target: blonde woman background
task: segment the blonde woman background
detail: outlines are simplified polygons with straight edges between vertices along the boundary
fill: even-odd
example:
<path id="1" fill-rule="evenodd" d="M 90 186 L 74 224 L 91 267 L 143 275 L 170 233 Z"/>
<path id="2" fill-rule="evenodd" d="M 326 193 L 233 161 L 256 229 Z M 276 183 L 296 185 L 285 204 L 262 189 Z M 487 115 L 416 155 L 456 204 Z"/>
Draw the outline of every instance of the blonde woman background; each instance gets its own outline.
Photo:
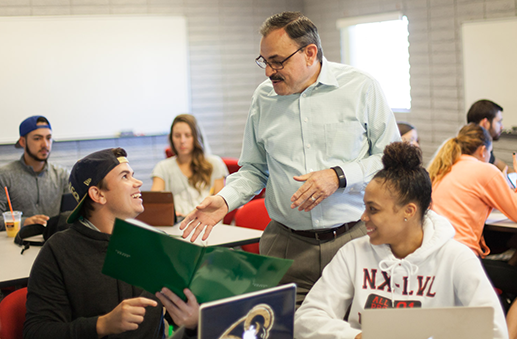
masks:
<path id="1" fill-rule="evenodd" d="M 467 245 L 482 259 L 490 253 L 490 248 L 486 245 L 483 233 L 485 222 L 494 207 L 513 221 L 517 221 L 517 195 L 515 191 L 510 189 L 502 172 L 495 166 L 489 163 L 492 146 L 492 138 L 486 129 L 471 122 L 462 128 L 456 137 L 445 142 L 438 152 L 428 168 L 433 185 L 432 204 L 432 209 L 438 213 L 448 218 L 456 229 L 455 239 Z M 505 292 L 517 295 L 517 267 L 510 265 L 506 262 L 484 259 L 482 263 L 493 284 Z M 517 338 L 517 306 L 512 306 L 507 316 L 507 320 L 510 338 Z M 515 265 L 515 256 L 508 262 Z M 514 168 L 517 164 L 514 154 Z"/>
<path id="2" fill-rule="evenodd" d="M 456 137 L 450 139 L 443 144 L 432 161 L 428 169 L 433 185 L 433 200 L 432 209 L 448 218 L 456 229 L 455 239 L 466 244 L 481 258 L 486 258 L 490 251 L 483 238 L 483 230 L 485 222 L 494 207 L 513 221 L 517 221 L 517 194 L 508 187 L 505 177 L 494 165 L 488 163 L 492 147 L 492 138 L 486 129 L 471 122 L 462 128 Z"/>

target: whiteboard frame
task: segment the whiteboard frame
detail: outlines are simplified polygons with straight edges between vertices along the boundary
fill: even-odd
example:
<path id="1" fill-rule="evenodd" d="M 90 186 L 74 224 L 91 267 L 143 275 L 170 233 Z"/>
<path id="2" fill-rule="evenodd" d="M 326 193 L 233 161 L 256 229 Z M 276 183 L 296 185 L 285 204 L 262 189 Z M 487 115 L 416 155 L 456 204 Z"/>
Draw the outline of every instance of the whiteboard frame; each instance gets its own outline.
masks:
<path id="1" fill-rule="evenodd" d="M 464 92 L 465 114 L 473 103 L 481 99 L 492 100 L 503 107 L 503 113 L 505 129 L 509 129 L 513 126 L 517 126 L 517 24 L 517 17 L 483 20 L 469 21 L 462 23 L 462 34 L 464 81 Z"/>
<path id="2" fill-rule="evenodd" d="M 186 17 L 163 15 L 88 15 L 90 16 L 0 17 L 0 111 L 3 117 L 0 144 L 13 143 L 19 138 L 18 127 L 22 120 L 31 115 L 45 115 L 52 124 L 54 140 L 74 140 L 117 137 L 121 134 L 150 135 L 167 133 L 175 115 L 191 111 L 191 101 Z"/>

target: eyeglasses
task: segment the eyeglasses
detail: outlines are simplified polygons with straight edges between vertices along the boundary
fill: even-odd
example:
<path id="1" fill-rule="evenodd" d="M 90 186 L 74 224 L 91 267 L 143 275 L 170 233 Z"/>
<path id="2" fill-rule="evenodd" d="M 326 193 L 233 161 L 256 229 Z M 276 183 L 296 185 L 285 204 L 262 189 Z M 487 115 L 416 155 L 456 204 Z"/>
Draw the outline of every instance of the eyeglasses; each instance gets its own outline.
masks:
<path id="1" fill-rule="evenodd" d="M 269 65 L 273 70 L 282 70 L 284 67 L 284 63 L 288 60 L 298 52 L 308 46 L 302 46 L 297 50 L 282 61 L 279 62 L 277 61 L 268 62 L 263 56 L 260 56 L 255 59 L 256 64 L 261 68 L 264 69 Z"/>

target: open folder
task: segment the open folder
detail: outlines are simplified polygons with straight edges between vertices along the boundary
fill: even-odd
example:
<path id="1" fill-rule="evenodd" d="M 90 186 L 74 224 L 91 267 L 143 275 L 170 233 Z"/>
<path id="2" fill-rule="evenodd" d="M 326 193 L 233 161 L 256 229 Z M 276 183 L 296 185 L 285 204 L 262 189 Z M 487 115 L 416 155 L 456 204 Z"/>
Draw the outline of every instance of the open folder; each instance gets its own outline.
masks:
<path id="1" fill-rule="evenodd" d="M 292 264 L 292 260 L 271 257 L 214 246 L 203 247 L 171 236 L 159 230 L 135 220 L 125 220 L 116 219 L 107 252 L 102 272 L 107 275 L 154 293 L 166 287 L 185 300 L 184 289 L 189 288 L 197 298 L 198 303 L 207 302 L 276 286 Z"/>

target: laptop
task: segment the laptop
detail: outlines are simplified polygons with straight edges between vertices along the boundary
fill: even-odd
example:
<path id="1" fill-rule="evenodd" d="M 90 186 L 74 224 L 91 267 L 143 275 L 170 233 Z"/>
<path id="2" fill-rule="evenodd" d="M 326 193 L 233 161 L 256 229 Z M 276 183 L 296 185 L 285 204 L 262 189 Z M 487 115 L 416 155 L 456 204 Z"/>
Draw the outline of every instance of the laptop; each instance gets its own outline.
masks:
<path id="1" fill-rule="evenodd" d="M 389 309 L 366 309 L 361 313 L 362 335 L 363 339 L 444 339 L 490 339 L 494 336 L 493 326 L 494 310 L 490 307 L 449 307 L 447 308 L 411 308 Z"/>
<path id="2" fill-rule="evenodd" d="M 141 196 L 143 201 L 144 211 L 134 219 L 139 220 L 152 226 L 173 226 L 177 222 L 172 192 L 158 191 L 142 191 Z"/>
<path id="3" fill-rule="evenodd" d="M 198 339 L 258 338 L 265 339 L 293 339 L 296 285 L 293 283 L 241 295 L 203 304 L 200 308 L 198 332 Z"/>

